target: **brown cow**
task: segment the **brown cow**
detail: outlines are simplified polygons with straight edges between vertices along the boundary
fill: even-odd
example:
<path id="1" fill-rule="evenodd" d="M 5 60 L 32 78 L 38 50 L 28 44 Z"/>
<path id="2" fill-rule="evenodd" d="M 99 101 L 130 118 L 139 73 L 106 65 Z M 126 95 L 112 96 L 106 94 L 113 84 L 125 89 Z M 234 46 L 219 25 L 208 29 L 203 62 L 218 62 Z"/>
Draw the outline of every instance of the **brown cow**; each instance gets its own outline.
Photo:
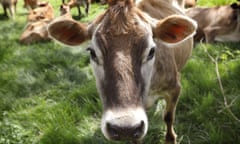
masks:
<path id="1" fill-rule="evenodd" d="M 63 3 L 60 7 L 60 15 L 65 17 L 72 18 L 72 16 L 70 10 L 70 6 L 68 5 Z"/>
<path id="2" fill-rule="evenodd" d="M 221 41 L 219 42 L 230 41 L 235 42 L 240 41 L 240 5 L 236 3 L 234 3 L 230 5 L 218 6 L 210 8 L 197 7 L 188 9 L 186 10 L 186 14 L 197 21 L 199 26 L 197 31 L 197 35 L 195 37 L 195 41 L 199 41 L 204 40 L 207 42 Z"/>
<path id="3" fill-rule="evenodd" d="M 38 7 L 32 10 L 30 10 L 27 18 L 28 20 L 28 22 L 33 22 L 41 20 L 52 20 L 54 17 L 54 12 L 53 8 L 50 3 L 46 2 L 42 2 L 38 4 Z"/>
<path id="4" fill-rule="evenodd" d="M 25 29 L 24 28 L 24 32 L 21 35 L 19 41 L 21 42 L 19 43 L 25 44 L 29 44 L 37 42 L 47 41 L 51 40 L 50 39 L 48 35 L 47 28 L 47 24 L 48 26 L 49 21 L 46 21 L 42 20 L 40 21 L 35 22 L 31 23 L 28 23 Z"/>
<path id="5" fill-rule="evenodd" d="M 39 0 L 24 0 L 24 6 L 23 7 L 28 9 L 31 10 L 29 9 L 34 9 L 38 7 Z"/>
<path id="6" fill-rule="evenodd" d="M 70 7 L 70 9 L 74 7 L 77 7 L 78 8 L 78 12 L 80 18 L 81 17 L 83 16 L 80 9 L 81 6 L 85 7 L 85 14 L 88 15 L 90 7 L 91 1 L 92 0 L 68 0 L 67 6 L 68 4 Z M 65 4 L 65 0 L 62 0 L 62 3 Z"/>
<path id="7" fill-rule="evenodd" d="M 91 43 L 88 49 L 90 56 L 91 62 L 96 79 L 96 84 L 103 103 L 103 113 L 101 127 L 103 133 L 106 138 L 112 140 L 130 140 L 136 143 L 140 143 L 147 132 L 148 126 L 147 116 L 145 110 L 153 104 L 155 100 L 163 96 L 166 101 L 166 109 L 164 119 L 167 125 L 166 140 L 166 144 L 176 144 L 176 136 L 173 127 L 176 106 L 180 92 L 180 71 L 186 62 L 191 52 L 193 45 L 193 35 L 196 29 L 196 22 L 186 16 L 178 9 L 173 6 L 172 3 L 164 0 L 145 0 L 138 3 L 139 9 L 133 2 L 133 0 L 108 0 L 109 7 L 105 12 L 97 17 L 92 23 L 85 25 L 77 21 L 66 18 L 58 18 L 52 21 L 48 27 L 49 35 L 55 40 L 70 46 L 78 46 L 91 38 Z M 150 11 L 154 14 L 154 17 Z"/>
<path id="8" fill-rule="evenodd" d="M 17 1 L 18 0 L 0 0 L 0 4 L 1 3 L 4 10 L 4 16 L 8 16 L 7 13 L 7 9 L 9 9 L 10 14 L 13 19 L 15 16 Z"/>
<path id="9" fill-rule="evenodd" d="M 41 41 L 49 41 L 50 39 L 48 36 L 47 27 L 48 23 L 54 18 L 54 12 L 52 7 L 50 3 L 46 2 L 42 2 L 38 4 L 38 7 L 30 11 L 28 17 L 28 21 L 27 25 L 19 39 L 20 43 L 27 44 L 33 43 Z"/>

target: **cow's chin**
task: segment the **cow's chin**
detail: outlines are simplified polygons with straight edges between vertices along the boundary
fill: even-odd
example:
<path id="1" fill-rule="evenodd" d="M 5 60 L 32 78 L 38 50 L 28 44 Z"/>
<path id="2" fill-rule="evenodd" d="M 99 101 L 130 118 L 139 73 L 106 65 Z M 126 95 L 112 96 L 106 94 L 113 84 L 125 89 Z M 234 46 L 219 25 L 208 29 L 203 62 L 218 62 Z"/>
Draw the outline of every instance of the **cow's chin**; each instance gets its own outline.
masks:
<path id="1" fill-rule="evenodd" d="M 147 132 L 148 127 L 148 123 L 147 116 L 144 109 L 144 108 L 139 107 L 141 108 L 127 108 L 106 110 L 103 115 L 102 119 L 101 128 L 102 132 L 107 139 L 117 141 L 129 140 L 133 140 L 134 141 L 143 139 Z"/>

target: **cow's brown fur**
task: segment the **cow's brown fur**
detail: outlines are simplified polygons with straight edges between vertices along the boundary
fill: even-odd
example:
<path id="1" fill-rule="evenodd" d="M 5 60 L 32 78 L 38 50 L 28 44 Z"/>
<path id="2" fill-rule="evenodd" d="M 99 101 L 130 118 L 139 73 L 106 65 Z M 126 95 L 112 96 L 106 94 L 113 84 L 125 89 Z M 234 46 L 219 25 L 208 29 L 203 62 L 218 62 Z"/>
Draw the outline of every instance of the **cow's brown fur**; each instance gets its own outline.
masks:
<path id="1" fill-rule="evenodd" d="M 177 45 L 176 45 L 174 49 L 170 49 L 166 46 L 165 46 L 158 42 L 158 46 L 162 48 L 156 53 L 157 57 L 155 64 L 156 71 L 153 75 L 151 87 L 150 95 L 158 95 L 162 93 L 165 94 L 165 98 L 167 105 L 165 115 L 165 120 L 167 124 L 168 129 L 166 137 L 166 140 L 175 138 L 175 134 L 172 126 L 175 115 L 175 111 L 178 97 L 180 93 L 180 77 L 179 73 L 182 68 L 191 54 L 192 47 L 193 43 L 192 39 L 189 40 Z M 144 11 L 145 11 L 153 17 L 159 19 L 161 19 L 167 16 L 174 14 L 184 15 L 183 12 L 173 7 L 164 1 L 149 0 L 145 1 L 138 6 Z"/>

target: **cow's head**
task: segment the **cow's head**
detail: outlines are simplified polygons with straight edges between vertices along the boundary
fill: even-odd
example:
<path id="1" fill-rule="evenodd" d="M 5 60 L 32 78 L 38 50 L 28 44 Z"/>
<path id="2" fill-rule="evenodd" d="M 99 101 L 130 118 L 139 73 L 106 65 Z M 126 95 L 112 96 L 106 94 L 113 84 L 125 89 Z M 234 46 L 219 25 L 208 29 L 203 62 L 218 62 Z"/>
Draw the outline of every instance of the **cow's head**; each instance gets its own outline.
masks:
<path id="1" fill-rule="evenodd" d="M 149 16 L 135 7 L 131 0 L 118 0 L 109 1 L 109 8 L 93 22 L 87 26 L 73 20 L 60 18 L 53 21 L 48 28 L 49 33 L 52 38 L 66 45 L 73 46 L 78 46 L 83 42 L 90 39 L 91 43 L 89 48 L 86 49 L 90 52 L 91 62 L 96 79 L 97 87 L 103 103 L 103 113 L 101 129 L 105 137 L 112 140 L 135 140 L 142 139 L 146 133 L 148 126 L 147 118 L 145 111 L 143 98 L 146 97 L 148 92 L 154 67 L 155 55 L 155 51 L 161 48 L 156 45 L 155 40 L 161 41 L 167 43 L 175 44 L 184 40 L 193 35 L 196 28 L 195 23 L 187 17 L 179 16 L 171 16 L 161 20 L 154 19 Z"/>

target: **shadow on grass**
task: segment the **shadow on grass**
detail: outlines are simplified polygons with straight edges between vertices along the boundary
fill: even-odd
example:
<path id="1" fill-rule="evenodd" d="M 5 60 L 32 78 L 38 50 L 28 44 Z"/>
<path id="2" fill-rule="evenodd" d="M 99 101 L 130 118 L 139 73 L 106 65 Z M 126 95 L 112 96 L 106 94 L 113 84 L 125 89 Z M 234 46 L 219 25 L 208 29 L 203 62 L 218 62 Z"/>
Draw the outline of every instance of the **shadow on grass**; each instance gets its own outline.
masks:
<path id="1" fill-rule="evenodd" d="M 10 18 L 6 15 L 2 14 L 0 14 L 0 21 L 3 20 L 8 20 Z"/>
<path id="2" fill-rule="evenodd" d="M 0 14 L 0 21 L 3 20 L 7 20 L 11 19 L 8 15 Z M 18 13 L 14 16 L 17 17 L 19 17 L 26 16 L 27 18 L 28 12 L 23 12 L 25 13 Z"/>

